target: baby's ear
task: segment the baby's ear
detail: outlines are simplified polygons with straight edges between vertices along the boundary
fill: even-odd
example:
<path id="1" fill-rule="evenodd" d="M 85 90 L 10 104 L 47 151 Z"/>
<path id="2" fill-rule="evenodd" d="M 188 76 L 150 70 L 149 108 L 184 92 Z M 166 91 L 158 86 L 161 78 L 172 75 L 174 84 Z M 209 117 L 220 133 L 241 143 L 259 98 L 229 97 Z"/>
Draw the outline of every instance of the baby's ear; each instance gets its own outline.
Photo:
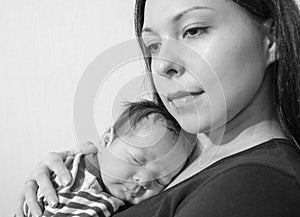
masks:
<path id="1" fill-rule="evenodd" d="M 104 146 L 107 147 L 110 145 L 113 139 L 113 135 L 114 131 L 113 127 L 109 127 L 111 128 L 108 128 L 105 132 L 102 137 L 102 141 Z"/>
<path id="2" fill-rule="evenodd" d="M 105 148 L 105 144 L 103 140 L 101 139 L 103 138 L 101 138 L 96 145 L 98 150 L 98 153 L 101 153 Z"/>

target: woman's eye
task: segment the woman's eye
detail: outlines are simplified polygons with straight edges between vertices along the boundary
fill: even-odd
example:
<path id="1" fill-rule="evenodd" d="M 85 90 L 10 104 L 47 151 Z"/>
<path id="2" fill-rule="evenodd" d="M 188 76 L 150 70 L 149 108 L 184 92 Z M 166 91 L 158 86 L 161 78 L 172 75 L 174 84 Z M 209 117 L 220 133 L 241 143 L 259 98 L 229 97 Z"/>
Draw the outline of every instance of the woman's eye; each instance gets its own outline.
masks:
<path id="1" fill-rule="evenodd" d="M 135 159 L 133 159 L 135 163 L 141 166 L 143 166 L 141 162 L 134 158 Z"/>
<path id="2" fill-rule="evenodd" d="M 161 46 L 161 44 L 159 43 L 152 43 L 154 44 L 150 44 L 146 46 L 147 50 L 152 54 L 154 54 L 158 52 Z"/>
<path id="3" fill-rule="evenodd" d="M 144 164 L 144 163 L 132 155 L 130 153 L 130 157 L 133 162 L 134 163 L 140 166 L 143 166 Z"/>
<path id="4" fill-rule="evenodd" d="M 195 28 L 191 28 L 185 31 L 183 35 L 183 38 L 196 38 L 205 33 L 207 33 L 208 29 L 208 27 L 193 27 Z"/>

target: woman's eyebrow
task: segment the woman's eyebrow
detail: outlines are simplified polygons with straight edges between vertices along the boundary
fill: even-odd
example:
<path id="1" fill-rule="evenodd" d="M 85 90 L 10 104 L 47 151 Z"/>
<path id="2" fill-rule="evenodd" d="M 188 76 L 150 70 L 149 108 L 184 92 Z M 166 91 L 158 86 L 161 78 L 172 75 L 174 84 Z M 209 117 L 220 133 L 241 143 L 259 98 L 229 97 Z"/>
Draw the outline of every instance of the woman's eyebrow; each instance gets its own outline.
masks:
<path id="1" fill-rule="evenodd" d="M 178 22 L 185 16 L 189 13 L 192 12 L 199 10 L 216 10 L 214 9 L 209 7 L 201 6 L 194 6 L 196 7 L 192 7 L 183 11 L 178 14 L 173 18 L 170 20 L 173 22 Z"/>
<path id="2" fill-rule="evenodd" d="M 171 22 L 175 22 L 176 24 L 178 22 L 185 16 L 189 13 L 197 10 L 216 10 L 214 9 L 209 7 L 201 6 L 195 6 L 190 8 L 189 8 L 181 12 L 171 19 Z M 145 32 L 154 32 L 151 28 L 147 27 L 145 27 L 144 29 L 143 27 L 142 33 Z"/>

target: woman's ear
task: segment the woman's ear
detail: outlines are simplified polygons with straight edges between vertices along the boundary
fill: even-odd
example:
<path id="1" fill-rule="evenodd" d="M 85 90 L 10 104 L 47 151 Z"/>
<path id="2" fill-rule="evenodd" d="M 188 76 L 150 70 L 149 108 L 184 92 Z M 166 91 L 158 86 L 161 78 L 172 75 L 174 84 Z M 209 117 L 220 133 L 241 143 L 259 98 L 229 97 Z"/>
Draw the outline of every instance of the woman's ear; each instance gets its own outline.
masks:
<path id="1" fill-rule="evenodd" d="M 265 41 L 266 57 L 266 65 L 268 66 L 278 60 L 277 50 L 276 35 L 276 27 L 275 23 L 273 19 L 269 19 L 263 22 L 263 29 L 265 37 Z"/>

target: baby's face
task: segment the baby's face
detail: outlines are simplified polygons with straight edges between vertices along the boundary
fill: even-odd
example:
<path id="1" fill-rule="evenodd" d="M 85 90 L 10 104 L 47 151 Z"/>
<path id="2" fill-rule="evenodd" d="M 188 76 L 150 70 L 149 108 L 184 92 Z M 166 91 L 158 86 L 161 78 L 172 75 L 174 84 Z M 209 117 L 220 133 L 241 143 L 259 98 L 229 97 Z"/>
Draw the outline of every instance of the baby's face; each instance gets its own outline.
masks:
<path id="1" fill-rule="evenodd" d="M 137 204 L 146 199 L 155 195 L 165 188 L 180 171 L 183 167 L 189 154 L 187 146 L 192 146 L 195 144 L 188 144 L 186 136 L 180 136 L 177 142 L 173 140 L 171 133 L 161 124 L 157 122 L 148 127 L 138 130 L 137 134 L 129 133 L 132 135 L 121 136 L 121 138 L 116 138 L 111 145 L 102 152 L 99 160 L 103 182 L 110 193 L 119 198 L 131 204 Z"/>

